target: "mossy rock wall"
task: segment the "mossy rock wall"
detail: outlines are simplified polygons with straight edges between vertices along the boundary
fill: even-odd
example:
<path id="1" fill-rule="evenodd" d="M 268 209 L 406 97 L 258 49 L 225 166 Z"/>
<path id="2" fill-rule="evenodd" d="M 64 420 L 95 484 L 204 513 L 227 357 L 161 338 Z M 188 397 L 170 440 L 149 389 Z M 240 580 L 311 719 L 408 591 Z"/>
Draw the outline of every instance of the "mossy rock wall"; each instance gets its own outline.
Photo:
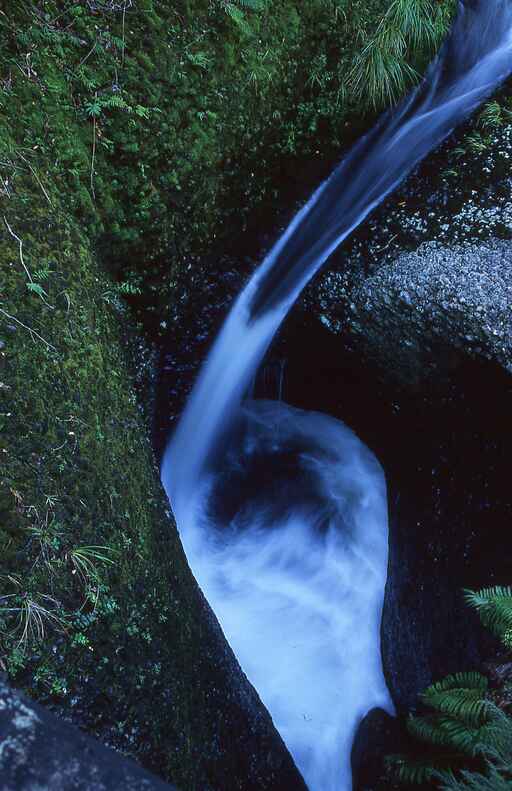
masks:
<path id="1" fill-rule="evenodd" d="M 259 0 L 78 0 L 35 0 L 29 3 L 13 0 L 0 13 L 0 117 L 0 173 L 7 193 L 13 178 L 24 171 L 39 179 L 43 188 L 49 175 L 90 238 L 98 241 L 102 257 L 145 328 L 158 333 L 176 294 L 177 275 L 213 248 L 219 249 L 227 237 L 242 233 L 261 204 L 277 207 L 283 183 L 290 182 L 299 168 L 309 170 L 313 184 L 325 175 L 324 159 L 330 161 L 368 124 L 369 114 L 398 97 L 418 75 L 445 31 L 454 5 L 453 0 L 411 0 L 409 17 L 394 0 L 314 0 L 310 2 Z"/>
<path id="2" fill-rule="evenodd" d="M 88 242 L 58 196 L 52 192 L 51 207 L 37 184 L 29 184 L 6 202 L 0 259 L 2 277 L 0 310 L 1 368 L 1 552 L 2 556 L 0 614 L 4 669 L 29 693 L 65 711 L 108 742 L 129 753 L 182 788 L 281 788 L 286 777 L 300 783 L 285 750 L 258 698 L 241 673 L 188 568 L 160 483 L 121 347 L 120 318 L 105 298 L 110 288 L 94 258 Z M 36 270 L 47 267 L 49 274 L 43 281 L 34 280 Z"/>

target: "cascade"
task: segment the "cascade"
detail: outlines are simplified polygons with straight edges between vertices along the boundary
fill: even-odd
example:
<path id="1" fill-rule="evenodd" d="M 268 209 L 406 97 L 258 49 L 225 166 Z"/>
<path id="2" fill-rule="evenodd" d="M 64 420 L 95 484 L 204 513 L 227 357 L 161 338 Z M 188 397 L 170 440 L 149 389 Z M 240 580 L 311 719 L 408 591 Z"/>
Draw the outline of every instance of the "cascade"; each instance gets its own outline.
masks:
<path id="1" fill-rule="evenodd" d="M 347 427 L 327 415 L 300 411 L 282 402 L 247 399 L 250 384 L 278 328 L 304 287 L 336 248 L 433 148 L 437 147 L 512 71 L 512 6 L 509 0 L 472 0 L 461 5 L 453 28 L 421 84 L 383 118 L 350 152 L 301 209 L 237 298 L 198 378 L 162 461 L 162 477 L 190 564 L 243 668 L 270 712 L 311 791 L 347 791 L 351 788 L 350 749 L 357 724 L 369 709 L 377 705 L 393 711 L 381 668 L 379 633 L 387 564 L 387 511 L 384 473 L 373 455 Z"/>

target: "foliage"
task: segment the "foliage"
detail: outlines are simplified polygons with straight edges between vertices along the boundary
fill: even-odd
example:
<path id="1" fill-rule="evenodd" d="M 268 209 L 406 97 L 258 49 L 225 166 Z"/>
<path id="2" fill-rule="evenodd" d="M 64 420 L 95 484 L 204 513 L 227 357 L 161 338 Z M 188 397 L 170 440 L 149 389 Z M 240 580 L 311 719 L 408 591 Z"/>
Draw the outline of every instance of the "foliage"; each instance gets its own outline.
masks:
<path id="1" fill-rule="evenodd" d="M 407 722 L 407 729 L 410 735 L 421 744 L 432 746 L 433 750 L 425 751 L 424 749 L 410 760 L 408 756 L 393 756 L 390 760 L 400 782 L 411 784 L 420 784 L 432 779 L 440 772 L 460 765 L 464 756 L 471 758 L 475 756 L 483 743 L 489 746 L 495 746 L 497 735 L 487 696 L 488 683 L 486 678 L 477 673 L 458 673 L 430 686 L 420 697 L 426 713 L 410 717 Z"/>
<path id="2" fill-rule="evenodd" d="M 436 4 L 429 0 L 393 0 L 379 22 L 374 32 L 362 38 L 361 49 L 355 56 L 353 65 L 348 78 L 348 85 L 350 90 L 358 100 L 364 104 L 368 102 L 376 109 L 394 103 L 419 76 L 415 64 L 424 64 L 446 33 L 446 6 Z"/>
<path id="3" fill-rule="evenodd" d="M 477 611 L 484 626 L 490 629 L 503 643 L 508 649 L 512 648 L 512 587 L 495 586 L 477 591 L 465 591 L 466 602 Z"/>
<path id="4" fill-rule="evenodd" d="M 457 778 L 452 772 L 448 772 L 441 779 L 441 791 L 509 791 L 512 780 L 512 720 L 497 708 L 493 712 L 495 720 L 496 729 L 499 735 L 492 748 L 482 748 L 482 756 L 485 762 L 485 770 L 481 772 L 472 772 L 463 769 Z"/>
<path id="5" fill-rule="evenodd" d="M 407 721 L 407 729 L 416 746 L 411 755 L 391 755 L 387 764 L 399 782 L 410 785 L 432 783 L 445 791 L 477 791 L 509 789 L 512 778 L 512 720 L 500 707 L 507 706 L 509 695 L 499 695 L 489 688 L 488 678 L 476 672 L 466 672 L 450 676 L 430 686 L 421 696 L 422 712 L 417 715 L 411 715 Z M 466 602 L 477 611 L 483 624 L 490 629 L 500 638 L 507 649 L 511 648 L 512 620 L 512 587 L 493 587 L 475 591 L 466 590 L 465 594 Z"/>

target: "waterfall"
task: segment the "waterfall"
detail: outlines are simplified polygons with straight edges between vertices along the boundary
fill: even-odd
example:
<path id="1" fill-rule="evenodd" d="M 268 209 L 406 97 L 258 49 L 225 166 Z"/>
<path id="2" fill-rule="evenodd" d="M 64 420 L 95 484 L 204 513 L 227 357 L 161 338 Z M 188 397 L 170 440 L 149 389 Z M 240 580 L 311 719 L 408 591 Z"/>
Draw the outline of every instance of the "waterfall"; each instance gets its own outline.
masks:
<path id="1" fill-rule="evenodd" d="M 379 631 L 387 562 L 386 493 L 383 472 L 372 455 L 346 426 L 322 414 L 301 412 L 281 402 L 244 401 L 251 381 L 276 331 L 299 294 L 330 254 L 451 130 L 470 115 L 512 71 L 512 6 L 509 0 L 470 0 L 461 6 L 451 32 L 421 84 L 390 112 L 358 143 L 298 213 L 237 298 L 199 376 L 162 461 L 162 479 L 172 505 L 189 562 L 243 668 L 269 710 L 311 791 L 345 791 L 351 788 L 349 753 L 354 731 L 363 714 L 376 704 L 392 710 L 381 667 Z"/>

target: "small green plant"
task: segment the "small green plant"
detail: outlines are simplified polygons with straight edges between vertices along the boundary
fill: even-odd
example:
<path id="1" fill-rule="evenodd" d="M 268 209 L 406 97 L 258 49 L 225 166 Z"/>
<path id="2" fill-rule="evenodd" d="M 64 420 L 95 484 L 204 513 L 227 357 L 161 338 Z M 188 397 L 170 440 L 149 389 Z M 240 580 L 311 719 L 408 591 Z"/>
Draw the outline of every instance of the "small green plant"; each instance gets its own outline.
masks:
<path id="1" fill-rule="evenodd" d="M 27 529 L 29 536 L 29 542 L 28 549 L 34 557 L 32 564 L 32 569 L 42 563 L 49 574 L 53 574 L 53 561 L 61 548 L 63 536 L 62 525 L 54 519 L 54 515 L 50 509 L 47 510 L 43 519 L 39 519 L 39 514 L 36 509 L 32 509 L 31 513 L 34 517 L 34 521 Z"/>
<path id="2" fill-rule="evenodd" d="M 5 580 L 15 590 L 11 593 L 0 596 L 0 621 L 3 621 L 7 628 L 7 634 L 15 643 L 16 649 L 24 653 L 29 644 L 37 644 L 43 641 L 49 628 L 63 631 L 66 627 L 66 620 L 62 612 L 61 604 L 53 597 L 47 594 L 33 593 L 23 590 L 22 580 L 18 575 L 6 575 Z"/>
<path id="3" fill-rule="evenodd" d="M 412 754 L 390 756 L 386 763 L 394 776 L 401 784 L 412 785 L 430 783 L 446 791 L 497 791 L 502 788 L 510 789 L 512 778 L 512 722 L 501 707 L 507 707 L 510 694 L 501 696 L 489 688 L 488 679 L 479 673 L 470 672 L 452 675 L 430 686 L 420 697 L 420 712 L 407 720 L 406 727 L 417 748 Z M 467 604 L 477 611 L 483 624 L 493 632 L 509 651 L 512 647 L 512 587 L 492 587 L 477 591 L 465 590 L 465 597 Z"/>
<path id="4" fill-rule="evenodd" d="M 250 34 L 251 28 L 246 15 L 245 11 L 257 12 L 262 11 L 265 6 L 264 0 L 220 0 L 220 4 L 225 12 L 243 33 Z"/>
<path id="5" fill-rule="evenodd" d="M 352 68 L 348 76 L 348 88 L 358 102 L 368 102 L 376 109 L 396 102 L 409 86 L 419 78 L 419 73 L 411 63 L 410 52 L 424 51 L 426 55 L 431 54 L 447 30 L 447 20 L 437 12 L 431 0 L 393 0 L 382 17 L 373 35 L 363 41 L 363 46 L 355 56 Z"/>
<path id="6" fill-rule="evenodd" d="M 493 129 L 498 127 L 504 122 L 504 117 L 502 108 L 498 101 L 494 100 L 485 105 L 479 117 L 478 122 L 481 127 L 485 129 Z"/>
<path id="7" fill-rule="evenodd" d="M 484 138 L 479 132 L 473 132 L 467 136 L 466 141 L 468 150 L 474 154 L 479 154 L 485 152 L 489 147 L 491 142 L 488 138 Z"/>
<path id="8" fill-rule="evenodd" d="M 484 626 L 491 630 L 502 642 L 506 648 L 512 649 L 512 586 L 494 586 L 477 591 L 465 590 L 465 598 L 468 605 L 476 610 Z"/>
<path id="9" fill-rule="evenodd" d="M 65 558 L 71 567 L 71 574 L 78 580 L 83 591 L 83 600 L 79 609 L 91 607 L 94 613 L 97 610 L 102 592 L 108 589 L 102 583 L 100 565 L 114 565 L 112 555 L 114 551 L 108 547 L 92 545 L 72 548 L 66 552 Z"/>
<path id="10" fill-rule="evenodd" d="M 72 574 L 76 574 L 85 586 L 97 585 L 100 579 L 98 564 L 115 564 L 111 555 L 114 551 L 108 547 L 91 545 L 73 548 L 66 553 L 66 557 L 72 566 Z"/>

